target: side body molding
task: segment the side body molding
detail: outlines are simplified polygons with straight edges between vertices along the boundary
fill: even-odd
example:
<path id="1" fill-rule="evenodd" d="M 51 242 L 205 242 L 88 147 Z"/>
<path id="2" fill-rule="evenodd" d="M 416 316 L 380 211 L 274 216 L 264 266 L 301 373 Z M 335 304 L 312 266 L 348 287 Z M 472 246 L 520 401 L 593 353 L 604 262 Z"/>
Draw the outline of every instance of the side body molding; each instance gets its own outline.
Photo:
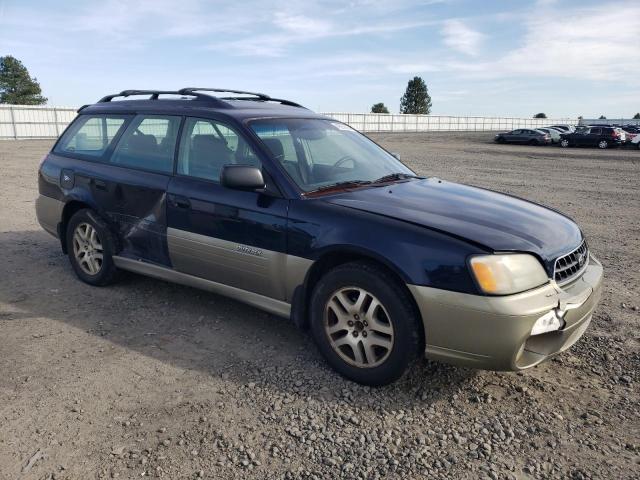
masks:
<path id="1" fill-rule="evenodd" d="M 287 318 L 290 316 L 291 306 L 289 303 L 220 283 L 179 272 L 175 270 L 146 262 L 118 256 L 114 256 L 114 262 L 117 267 L 125 270 L 163 280 L 217 293 L 256 307 L 276 315 Z"/>
<path id="2" fill-rule="evenodd" d="M 280 252 L 265 249 L 173 228 L 167 228 L 167 240 L 170 259 L 175 270 L 193 276 L 290 303 L 296 287 L 303 284 L 307 273 L 313 262 L 307 259 Z"/>

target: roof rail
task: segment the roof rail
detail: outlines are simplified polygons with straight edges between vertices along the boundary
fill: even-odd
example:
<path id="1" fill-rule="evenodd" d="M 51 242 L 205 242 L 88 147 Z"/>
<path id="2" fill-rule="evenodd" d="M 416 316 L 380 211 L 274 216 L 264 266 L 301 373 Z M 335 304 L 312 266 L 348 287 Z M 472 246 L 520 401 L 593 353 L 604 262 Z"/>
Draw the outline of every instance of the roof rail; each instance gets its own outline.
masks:
<path id="1" fill-rule="evenodd" d="M 230 105 L 223 100 L 239 100 L 268 101 L 277 102 L 289 106 L 305 108 L 300 104 L 284 99 L 273 98 L 265 94 L 245 91 L 216 88 L 205 88 L 190 87 L 177 90 L 142 90 L 136 89 L 128 90 L 124 90 L 119 93 L 108 95 L 100 99 L 98 103 L 110 102 L 117 97 L 127 97 L 137 95 L 149 95 L 149 100 L 158 100 L 160 95 L 182 95 L 195 97 L 196 99 L 206 101 L 218 107 L 230 108 Z M 240 95 L 248 95 L 252 97 L 219 97 L 206 94 L 200 92 L 205 92 L 228 93 Z"/>
<path id="2" fill-rule="evenodd" d="M 136 89 L 132 90 L 125 90 L 119 93 L 108 95 L 100 99 L 98 103 L 112 102 L 110 101 L 117 97 L 127 97 L 137 95 L 149 95 L 149 100 L 158 100 L 160 95 L 186 95 L 195 97 L 199 100 L 204 100 L 221 107 L 228 107 L 228 104 L 217 98 L 212 96 L 196 92 L 189 92 L 166 90 L 141 90 Z"/>
<path id="3" fill-rule="evenodd" d="M 193 94 L 199 91 L 215 92 L 220 93 L 230 93 L 242 95 L 250 95 L 258 98 L 257 99 L 242 97 L 218 97 L 224 100 L 247 100 L 270 101 L 277 102 L 282 104 L 302 108 L 306 108 L 301 105 L 292 101 L 277 98 L 273 98 L 268 95 L 261 93 L 237 90 L 218 88 L 208 88 L 189 87 L 179 90 L 180 93 L 187 94 Z"/>
<path id="4" fill-rule="evenodd" d="M 198 91 L 204 91 L 222 93 L 224 92 L 229 93 L 245 95 L 252 95 L 257 97 L 263 100 L 268 100 L 272 98 L 265 94 L 260 93 L 229 89 L 217 88 L 211 88 L 205 87 L 203 88 L 191 87 L 179 89 L 179 92 L 185 94 L 191 94 Z"/>

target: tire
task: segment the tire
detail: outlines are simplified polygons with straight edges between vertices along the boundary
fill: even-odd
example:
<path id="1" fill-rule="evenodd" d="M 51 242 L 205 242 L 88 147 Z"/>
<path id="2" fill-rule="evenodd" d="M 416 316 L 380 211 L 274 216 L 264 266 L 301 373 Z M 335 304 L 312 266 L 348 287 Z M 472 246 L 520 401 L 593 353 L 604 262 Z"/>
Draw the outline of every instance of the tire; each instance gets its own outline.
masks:
<path id="1" fill-rule="evenodd" d="M 539 145 L 539 141 L 534 139 L 533 139 L 528 142 L 529 144 L 530 145 L 535 146 Z"/>
<path id="2" fill-rule="evenodd" d="M 95 286 L 104 286 L 112 283 L 117 279 L 118 271 L 113 261 L 113 256 L 116 244 L 112 233 L 102 219 L 93 211 L 89 209 L 82 209 L 75 213 L 67 224 L 66 239 L 69 260 L 76 274 L 83 282 Z"/>
<path id="3" fill-rule="evenodd" d="M 369 262 L 355 262 L 339 266 L 325 274 L 318 282 L 313 290 L 311 302 L 311 333 L 320 351 L 331 367 L 343 376 L 358 383 L 371 386 L 380 386 L 389 384 L 400 378 L 419 353 L 422 343 L 422 328 L 410 295 L 390 272 Z M 379 306 L 371 308 L 377 300 Z"/>
<path id="4" fill-rule="evenodd" d="M 599 149 L 606 149 L 610 146 L 609 145 L 607 141 L 608 140 L 600 140 L 597 145 Z"/>
<path id="5" fill-rule="evenodd" d="M 636 142 L 637 149 L 640 150 L 640 142 L 638 142 L 637 144 Z"/>
<path id="6" fill-rule="evenodd" d="M 497 137 L 499 138 L 495 141 L 500 144 L 505 144 L 506 142 L 504 138 L 502 137 Z"/>
<path id="7" fill-rule="evenodd" d="M 571 146 L 569 140 L 567 139 L 562 139 L 560 142 L 560 146 L 563 148 L 567 148 Z"/>

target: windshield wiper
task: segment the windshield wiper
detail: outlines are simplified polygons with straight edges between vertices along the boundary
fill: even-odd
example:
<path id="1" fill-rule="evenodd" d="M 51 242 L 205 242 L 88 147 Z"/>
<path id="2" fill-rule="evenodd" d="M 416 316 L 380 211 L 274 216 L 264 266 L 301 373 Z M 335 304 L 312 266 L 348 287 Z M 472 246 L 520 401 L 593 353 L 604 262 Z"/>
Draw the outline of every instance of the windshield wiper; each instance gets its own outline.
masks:
<path id="1" fill-rule="evenodd" d="M 306 192 L 305 191 L 305 195 L 311 194 L 333 189 L 339 189 L 343 188 L 356 187 L 366 185 L 373 183 L 371 181 L 357 180 L 351 180 L 349 181 L 343 181 L 325 185 L 316 189 Z"/>
<path id="2" fill-rule="evenodd" d="M 401 173 L 393 173 L 384 176 L 377 179 L 372 182 L 373 184 L 389 182 L 390 181 L 406 179 L 415 178 L 425 178 L 421 177 L 411 174 Z"/>

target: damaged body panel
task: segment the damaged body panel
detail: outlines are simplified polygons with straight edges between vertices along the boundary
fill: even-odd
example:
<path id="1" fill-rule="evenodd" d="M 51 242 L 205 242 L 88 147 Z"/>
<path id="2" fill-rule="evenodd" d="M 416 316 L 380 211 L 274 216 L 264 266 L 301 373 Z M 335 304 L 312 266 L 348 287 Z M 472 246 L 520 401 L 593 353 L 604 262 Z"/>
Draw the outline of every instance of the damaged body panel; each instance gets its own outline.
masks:
<path id="1" fill-rule="evenodd" d="M 75 202 L 88 206 L 97 212 L 112 229 L 119 241 L 120 255 L 136 259 L 141 258 L 166 266 L 171 266 L 168 252 L 166 235 L 167 227 L 167 188 L 170 176 L 158 173 L 134 171 L 125 168 L 50 154 L 44 163 L 47 167 L 41 168 L 39 179 L 41 195 L 69 205 Z M 63 184 L 72 186 L 66 189 Z M 65 220 L 60 218 L 58 223 Z"/>

